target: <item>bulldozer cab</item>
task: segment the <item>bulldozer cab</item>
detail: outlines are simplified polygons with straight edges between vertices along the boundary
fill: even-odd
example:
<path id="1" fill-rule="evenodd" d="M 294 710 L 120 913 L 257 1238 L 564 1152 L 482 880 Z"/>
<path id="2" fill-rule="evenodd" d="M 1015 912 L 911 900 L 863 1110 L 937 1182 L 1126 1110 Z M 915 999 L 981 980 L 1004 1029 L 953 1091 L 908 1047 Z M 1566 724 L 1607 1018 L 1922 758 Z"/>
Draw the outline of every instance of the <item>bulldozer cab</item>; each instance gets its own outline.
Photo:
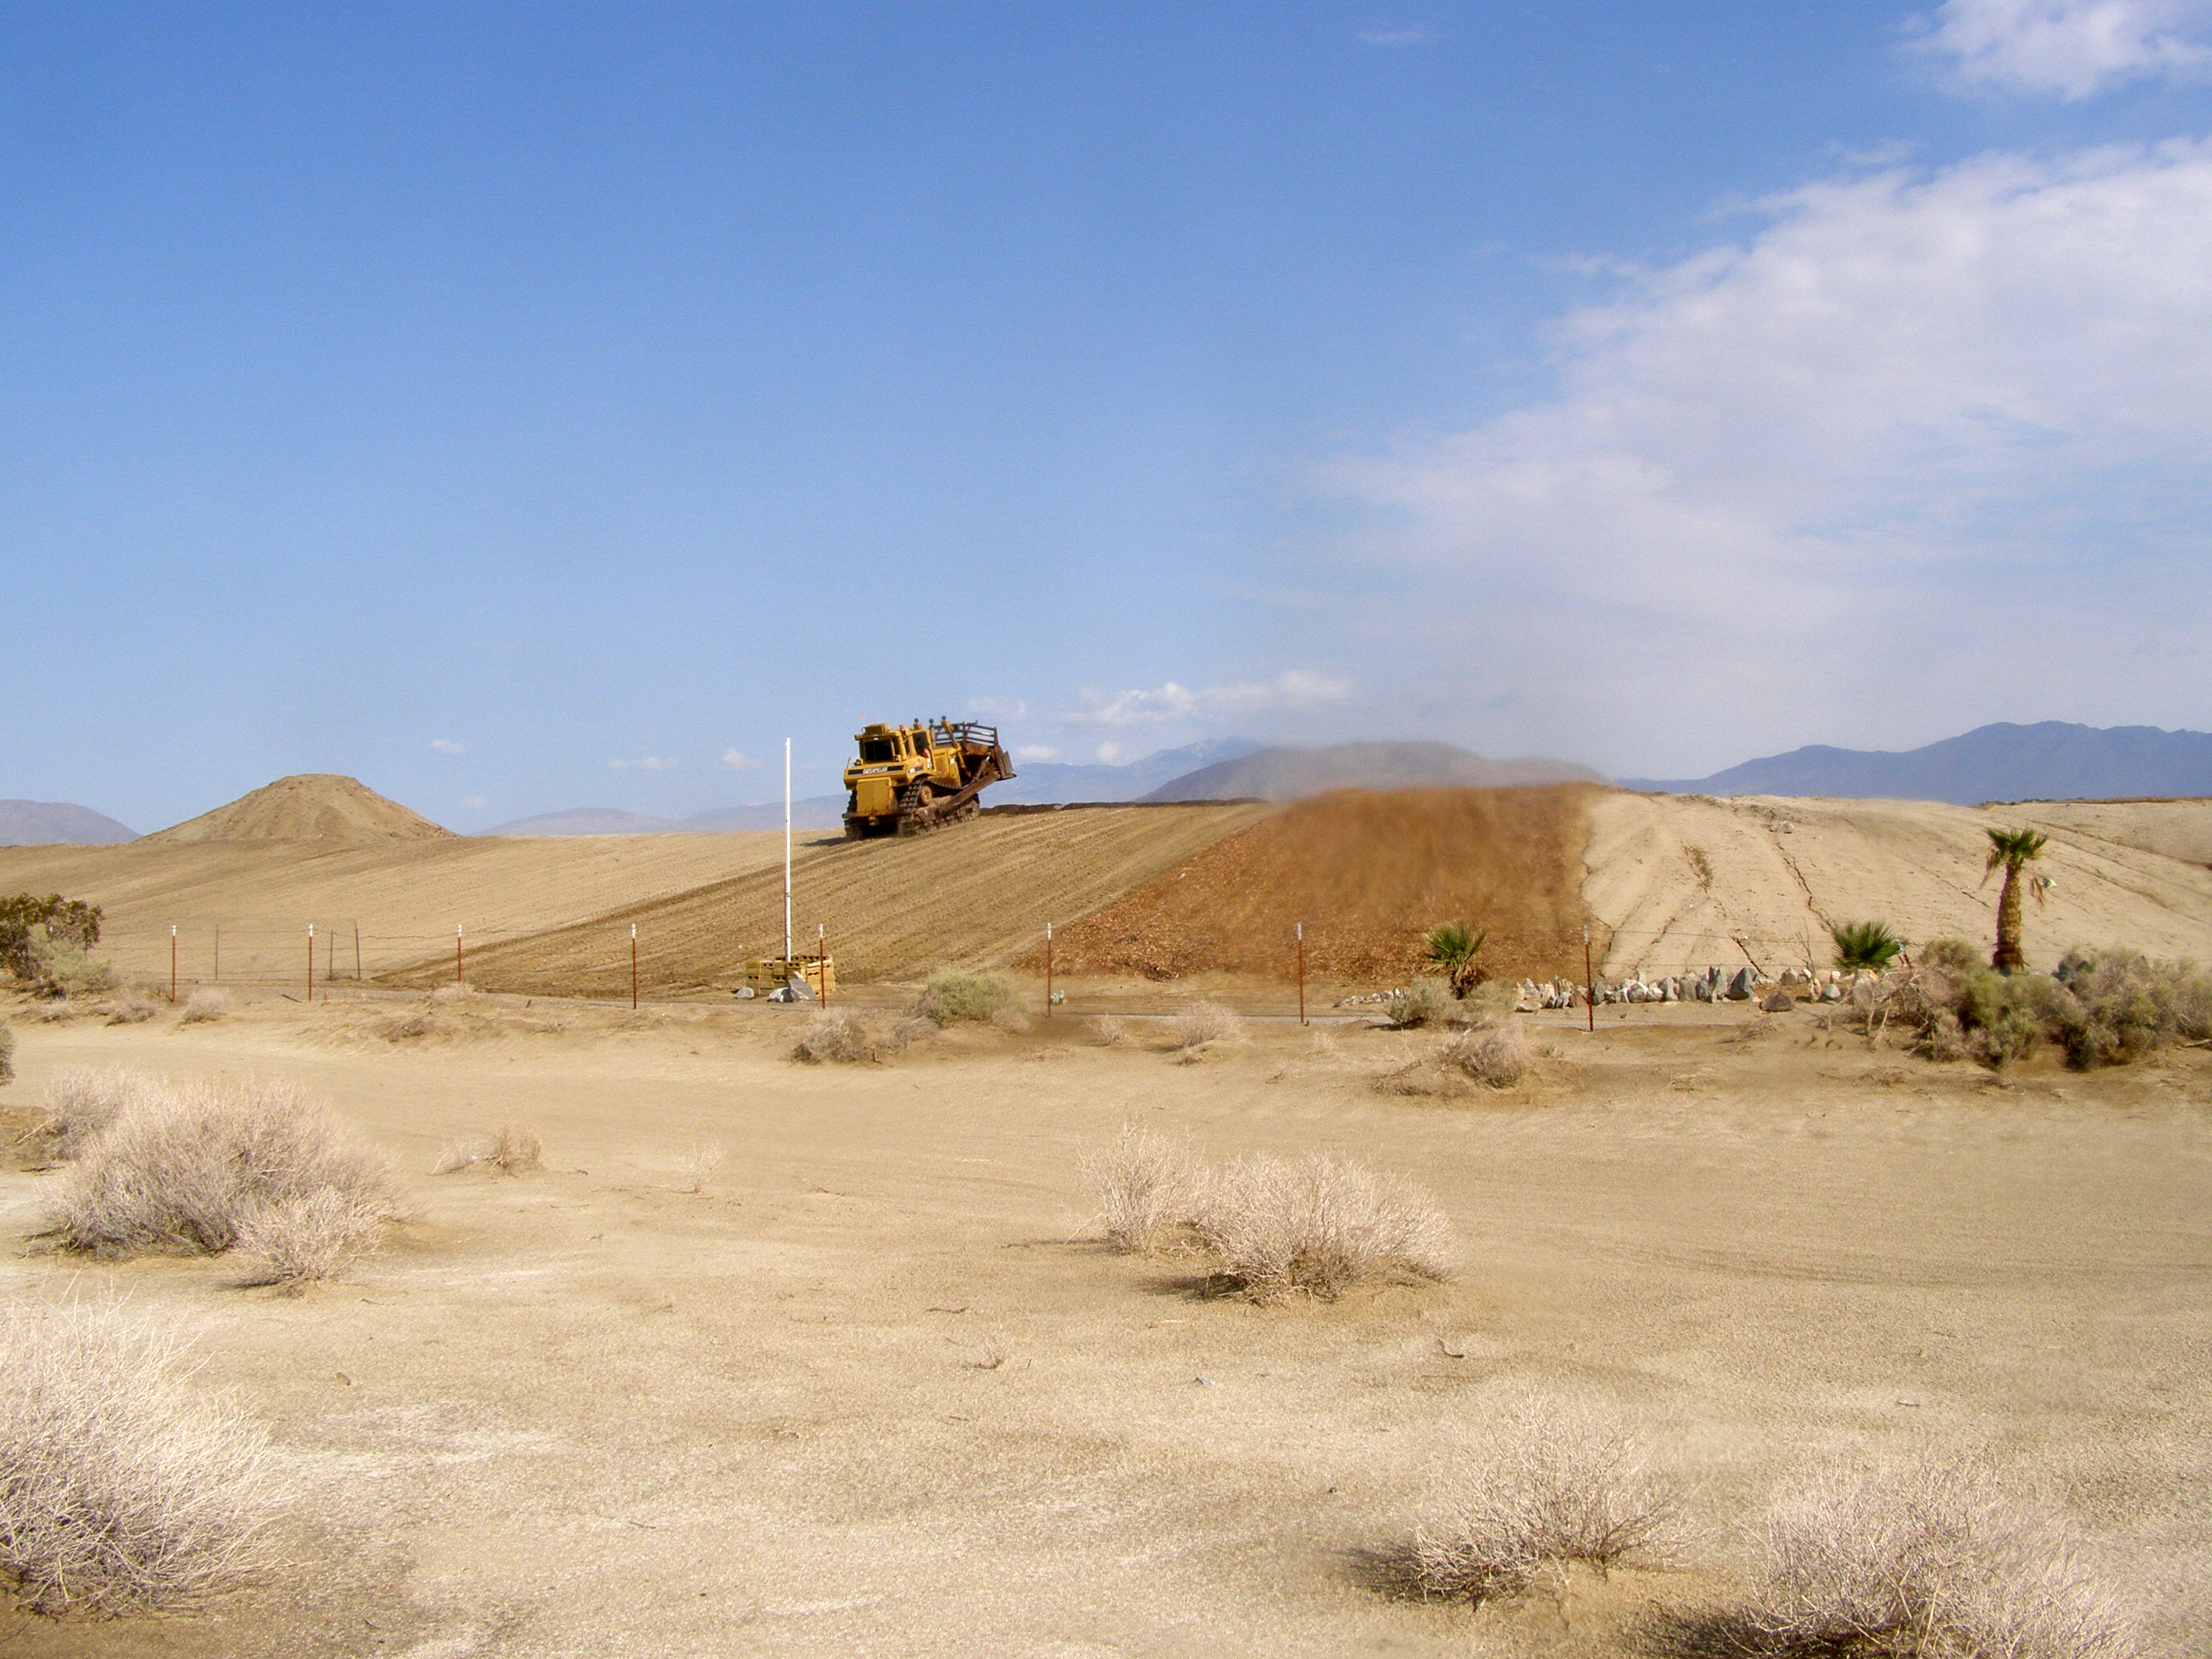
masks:
<path id="1" fill-rule="evenodd" d="M 907 835 L 975 816 L 980 810 L 977 798 L 987 785 L 1015 775 L 995 728 L 942 718 L 933 723 L 919 720 L 904 726 L 869 723 L 854 737 L 858 757 L 847 767 L 843 780 L 849 793 L 844 826 L 848 838 L 883 835 Z"/>

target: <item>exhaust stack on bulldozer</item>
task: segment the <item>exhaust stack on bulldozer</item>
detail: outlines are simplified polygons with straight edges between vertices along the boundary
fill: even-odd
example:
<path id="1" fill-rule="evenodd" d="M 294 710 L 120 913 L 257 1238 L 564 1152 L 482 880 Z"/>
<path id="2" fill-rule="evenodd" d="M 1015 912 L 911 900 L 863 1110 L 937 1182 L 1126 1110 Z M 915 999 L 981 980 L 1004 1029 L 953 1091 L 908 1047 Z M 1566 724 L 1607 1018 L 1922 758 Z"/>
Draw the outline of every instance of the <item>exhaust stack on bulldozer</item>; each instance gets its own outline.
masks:
<path id="1" fill-rule="evenodd" d="M 855 735 L 859 757 L 848 764 L 842 777 L 849 793 L 843 825 L 848 839 L 890 835 L 906 836 L 975 817 L 981 811 L 978 798 L 984 787 L 1016 775 L 994 727 L 941 718 L 934 722 L 919 720 L 906 726 L 869 724 Z"/>

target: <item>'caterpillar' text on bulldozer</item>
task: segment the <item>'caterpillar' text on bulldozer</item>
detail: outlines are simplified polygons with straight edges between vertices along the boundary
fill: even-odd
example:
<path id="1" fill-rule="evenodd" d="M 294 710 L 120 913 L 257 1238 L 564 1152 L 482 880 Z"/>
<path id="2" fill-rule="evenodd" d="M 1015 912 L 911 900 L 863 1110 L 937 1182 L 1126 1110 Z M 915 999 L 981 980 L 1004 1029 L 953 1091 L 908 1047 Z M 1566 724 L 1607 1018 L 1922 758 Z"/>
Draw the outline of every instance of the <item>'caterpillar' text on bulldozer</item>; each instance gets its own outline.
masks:
<path id="1" fill-rule="evenodd" d="M 978 798 L 986 786 L 1016 775 L 995 727 L 941 719 L 902 726 L 871 723 L 856 734 L 859 757 L 848 764 L 842 777 L 849 793 L 843 828 L 848 840 L 878 836 L 905 836 L 975 817 L 981 810 Z"/>

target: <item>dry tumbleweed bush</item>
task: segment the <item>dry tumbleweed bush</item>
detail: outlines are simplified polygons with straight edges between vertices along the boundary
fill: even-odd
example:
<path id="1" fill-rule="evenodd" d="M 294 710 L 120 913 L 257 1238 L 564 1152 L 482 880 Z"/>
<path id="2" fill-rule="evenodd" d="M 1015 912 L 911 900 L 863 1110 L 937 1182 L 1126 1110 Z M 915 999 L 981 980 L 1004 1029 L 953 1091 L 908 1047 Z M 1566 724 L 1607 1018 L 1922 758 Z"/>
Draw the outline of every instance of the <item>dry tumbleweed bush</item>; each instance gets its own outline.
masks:
<path id="1" fill-rule="evenodd" d="M 354 1139 L 326 1109 L 292 1085 L 256 1080 L 204 1082 L 180 1086 L 140 1078 L 102 1128 L 79 1144 L 55 1200 L 52 1225 L 66 1247 L 108 1255 L 149 1250 L 218 1255 L 236 1244 L 242 1225 L 265 1206 L 286 1203 L 327 1189 L 387 1220 L 399 1212 L 383 1158 Z"/>
<path id="2" fill-rule="evenodd" d="M 878 1040 L 859 1014 L 848 1010 L 817 1012 L 808 1020 L 790 1057 L 806 1063 L 869 1063 L 881 1059 L 886 1045 Z"/>
<path id="3" fill-rule="evenodd" d="M 1163 1024 L 1168 1049 L 1174 1051 L 1188 1050 L 1210 1042 L 1242 1041 L 1246 1034 L 1243 1020 L 1232 1010 L 1218 1003 L 1194 1001 L 1185 1005 Z"/>
<path id="4" fill-rule="evenodd" d="M 1196 1180 L 1189 1152 L 1138 1127 L 1127 1127 L 1104 1151 L 1085 1159 L 1082 1170 L 1097 1194 L 1108 1242 L 1121 1250 L 1146 1254 L 1158 1248 L 1188 1221 Z"/>
<path id="5" fill-rule="evenodd" d="M 1206 1181 L 1192 1219 L 1201 1240 L 1219 1259 L 1221 1273 L 1254 1300 L 1267 1301 L 1300 1292 L 1331 1298 L 1361 1283 L 1448 1279 L 1453 1237 L 1449 1224 L 1420 1191 L 1398 1177 L 1381 1176 L 1357 1163 L 1315 1154 L 1298 1160 L 1261 1158 L 1236 1161 Z"/>
<path id="6" fill-rule="evenodd" d="M 543 1164 L 543 1141 L 533 1126 L 510 1121 L 503 1122 L 493 1135 L 449 1144 L 442 1150 L 434 1173 L 453 1173 L 482 1164 L 504 1175 L 519 1175 L 539 1170 Z"/>
<path id="7" fill-rule="evenodd" d="M 2078 1541 L 2058 1514 L 2008 1492 L 1980 1467 L 1955 1462 L 1927 1463 L 1875 1476 L 1832 1471 L 1778 1501 L 1765 1523 L 1763 1580 L 1746 1607 L 1714 1618 L 1675 1623 L 1672 1646 L 1710 1650 L 1716 1641 L 1747 1656 L 1869 1655 L 1888 1659 L 2130 1659 L 2141 1648 L 2137 1623 L 2124 1596 L 2089 1570 Z"/>
<path id="8" fill-rule="evenodd" d="M 1534 1054 L 1524 1031 L 1517 1025 L 1505 1024 L 1471 1033 L 1452 1042 L 1444 1050 L 1441 1058 L 1474 1080 L 1492 1088 L 1506 1089 L 1522 1080 L 1534 1063 Z"/>
<path id="9" fill-rule="evenodd" d="M 31 1607 L 51 1613 L 78 1608 L 98 1611 L 184 1603 L 234 1580 L 250 1563 L 256 1541 L 282 1489 L 264 1435 L 226 1401 L 193 1389 L 179 1348 L 110 1307 L 15 1305 L 0 1315 L 0 1570 Z"/>
<path id="10" fill-rule="evenodd" d="M 1133 1046 L 1136 1040 L 1128 1021 L 1118 1016 L 1101 1015 L 1092 1018 L 1088 1023 L 1088 1028 L 1094 1039 L 1103 1046 L 1111 1048 L 1126 1048 Z"/>
<path id="11" fill-rule="evenodd" d="M 298 1196 L 267 1204 L 248 1215 L 239 1228 L 236 1249 L 264 1264 L 263 1283 L 278 1285 L 295 1293 L 308 1283 L 337 1279 L 356 1261 L 376 1249 L 390 1215 L 389 1210 L 329 1186 Z"/>
<path id="12" fill-rule="evenodd" d="M 1640 1441 L 1616 1418 L 1585 1405 L 1554 1404 L 1526 1407 L 1502 1417 L 1462 1477 L 1465 1495 L 1447 1519 L 1423 1529 L 1391 1559 L 1397 1578 L 1420 1595 L 1474 1602 L 1510 1598 L 1530 1589 L 1543 1571 L 1580 1561 L 1601 1571 L 1629 1560 L 1663 1563 L 1676 1542 L 1679 1524 L 1676 1501 Z"/>
<path id="13" fill-rule="evenodd" d="M 207 1023 L 222 1019 L 234 1012 L 234 1002 L 228 993 L 215 988 L 204 988 L 194 991 L 185 1001 L 179 1024 Z"/>
<path id="14" fill-rule="evenodd" d="M 57 1073 L 48 1087 L 46 1101 L 47 1116 L 33 1132 L 40 1152 L 56 1161 L 72 1158 L 123 1112 L 126 1106 L 161 1086 L 155 1079 L 119 1068 L 67 1067 Z"/>

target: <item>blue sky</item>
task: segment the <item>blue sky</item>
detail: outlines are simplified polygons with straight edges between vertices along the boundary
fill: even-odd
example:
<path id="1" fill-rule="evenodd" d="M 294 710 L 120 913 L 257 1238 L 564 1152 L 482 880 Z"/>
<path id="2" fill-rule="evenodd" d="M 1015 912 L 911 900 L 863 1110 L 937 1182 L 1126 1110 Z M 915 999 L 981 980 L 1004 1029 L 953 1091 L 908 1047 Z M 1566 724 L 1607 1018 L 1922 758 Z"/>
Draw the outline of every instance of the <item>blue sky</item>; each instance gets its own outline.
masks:
<path id="1" fill-rule="evenodd" d="M 0 795 L 79 800 L 149 830 L 296 770 L 344 770 L 459 829 L 583 803 L 674 813 L 774 794 L 781 738 L 796 739 L 802 793 L 828 789 L 859 720 L 944 711 L 995 715 L 1024 751 L 1088 761 L 1235 732 L 1285 741 L 1423 736 L 1647 775 L 1688 775 L 1806 741 L 1902 748 L 1996 719 L 2212 726 L 2205 553 L 2212 406 L 2212 7 L 2199 0 L 1954 0 L 1922 7 L 1707 2 L 1693 5 L 15 6 L 0 14 L 0 560 L 17 626 Z"/>

